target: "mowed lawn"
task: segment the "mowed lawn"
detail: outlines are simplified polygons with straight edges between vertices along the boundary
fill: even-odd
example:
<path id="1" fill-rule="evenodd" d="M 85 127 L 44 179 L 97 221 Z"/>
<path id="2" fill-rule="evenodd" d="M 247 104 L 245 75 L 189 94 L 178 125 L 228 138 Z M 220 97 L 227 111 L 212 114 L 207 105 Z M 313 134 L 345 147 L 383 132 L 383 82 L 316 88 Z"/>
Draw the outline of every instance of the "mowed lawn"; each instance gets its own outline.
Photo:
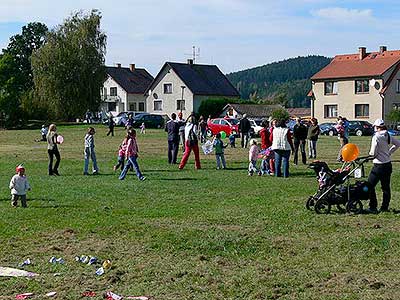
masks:
<path id="1" fill-rule="evenodd" d="M 107 128 L 98 124 L 95 139 L 100 176 L 83 176 L 83 140 L 86 130 L 85 126 L 61 126 L 57 129 L 66 141 L 60 147 L 61 156 L 60 177 L 47 176 L 47 144 L 33 141 L 39 137 L 39 130 L 0 131 L 0 267 L 16 267 L 28 257 L 33 263 L 24 269 L 41 274 L 33 279 L 0 277 L 0 299 L 15 299 L 16 294 L 33 291 L 38 299 L 43 299 L 46 292 L 54 291 L 58 293 L 57 299 L 81 299 L 84 291 L 94 291 L 99 295 L 93 299 L 101 299 L 103 292 L 110 290 L 120 295 L 151 296 L 155 299 L 378 299 L 400 299 L 400 215 L 393 213 L 374 215 L 360 215 L 338 214 L 335 209 L 330 215 L 320 215 L 305 209 L 306 199 L 318 188 L 314 173 L 303 165 L 290 165 L 291 177 L 287 179 L 270 177 L 247 176 L 248 150 L 226 148 L 227 170 L 215 170 L 215 156 L 201 154 L 202 170 L 194 170 L 193 156 L 183 171 L 167 164 L 165 131 L 148 129 L 146 135 L 137 134 L 140 151 L 139 164 L 147 180 L 141 183 L 131 172 L 123 182 L 112 169 L 124 131 L 118 127 L 115 138 L 105 136 Z M 28 194 L 28 209 L 11 208 L 8 185 L 17 164 L 21 162 L 25 164 L 32 189 Z M 322 137 L 318 143 L 319 158 L 328 162 L 332 168 L 338 167 L 336 160 L 339 143 L 336 138 Z M 96 267 L 77 263 L 73 258 L 80 255 L 90 255 L 112 260 L 112 268 L 102 276 L 95 276 Z M 394 162 L 391 208 L 400 209 L 400 163 Z M 358 144 L 363 155 L 368 152 L 371 137 L 351 137 L 351 141 Z M 65 258 L 65 265 L 53 265 L 48 262 L 52 256 Z M 393 159 L 399 160 L 400 152 Z M 382 195 L 378 189 L 379 202 Z"/>

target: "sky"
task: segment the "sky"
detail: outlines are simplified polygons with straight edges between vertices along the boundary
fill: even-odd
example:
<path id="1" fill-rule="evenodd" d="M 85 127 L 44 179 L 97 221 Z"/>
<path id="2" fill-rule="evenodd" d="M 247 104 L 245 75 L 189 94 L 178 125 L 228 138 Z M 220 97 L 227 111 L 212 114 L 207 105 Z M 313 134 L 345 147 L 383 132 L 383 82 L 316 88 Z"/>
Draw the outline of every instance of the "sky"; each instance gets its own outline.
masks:
<path id="1" fill-rule="evenodd" d="M 224 73 L 242 70 L 297 56 L 322 55 L 332 57 L 337 54 L 357 53 L 360 46 L 367 47 L 367 51 L 377 51 L 381 45 L 387 46 L 389 50 L 400 49 L 400 1 L 389 0 L 371 1 L 352 0 L 344 1 L 316 0 L 180 0 L 115 0 L 73 0 L 65 1 L 43 0 L 0 0 L 0 49 L 6 48 L 11 36 L 20 33 L 23 26 L 30 22 L 43 22 L 51 29 L 60 24 L 71 14 L 80 10 L 88 12 L 92 9 L 98 9 L 102 16 L 101 26 L 107 37 L 106 65 L 110 66 L 120 62 L 123 67 L 135 62 L 136 66 L 147 70 L 155 76 L 166 61 L 185 62 L 191 57 L 193 45 L 199 53 L 195 63 L 218 65 Z"/>

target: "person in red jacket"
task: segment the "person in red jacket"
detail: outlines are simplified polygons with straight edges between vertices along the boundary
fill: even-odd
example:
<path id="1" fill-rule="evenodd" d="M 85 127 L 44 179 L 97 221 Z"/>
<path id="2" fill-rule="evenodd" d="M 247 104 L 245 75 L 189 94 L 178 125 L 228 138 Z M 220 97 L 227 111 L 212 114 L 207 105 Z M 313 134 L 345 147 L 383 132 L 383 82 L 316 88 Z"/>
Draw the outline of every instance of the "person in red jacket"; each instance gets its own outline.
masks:
<path id="1" fill-rule="evenodd" d="M 259 133 L 261 138 L 261 150 L 264 154 L 262 159 L 261 162 L 259 175 L 270 174 L 268 175 L 273 174 L 273 169 L 270 164 L 271 160 L 270 151 L 266 149 L 271 147 L 272 144 L 270 140 L 269 122 L 266 119 L 263 123 L 263 127 L 260 131 Z"/>

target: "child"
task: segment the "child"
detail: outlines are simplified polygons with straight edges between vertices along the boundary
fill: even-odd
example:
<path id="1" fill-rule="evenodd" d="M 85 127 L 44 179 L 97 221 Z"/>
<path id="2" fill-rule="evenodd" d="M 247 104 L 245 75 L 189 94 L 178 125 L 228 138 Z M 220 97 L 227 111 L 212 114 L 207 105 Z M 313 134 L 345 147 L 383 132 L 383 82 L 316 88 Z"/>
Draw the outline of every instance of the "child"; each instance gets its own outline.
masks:
<path id="1" fill-rule="evenodd" d="M 139 166 L 137 162 L 138 152 L 139 152 L 136 140 L 136 132 L 133 128 L 128 131 L 128 138 L 127 147 L 125 153 L 126 158 L 127 157 L 128 161 L 121 173 L 119 177 L 120 180 L 124 180 L 125 177 L 129 168 L 133 165 L 134 169 L 135 167 L 136 174 L 139 180 L 143 181 L 147 178 L 145 177 L 144 177 L 140 171 Z"/>
<path id="2" fill-rule="evenodd" d="M 13 207 L 17 207 L 17 201 L 20 197 L 22 207 L 26 208 L 27 207 L 26 200 L 26 192 L 31 190 L 31 188 L 28 181 L 26 176 L 24 175 L 25 173 L 25 169 L 23 165 L 18 165 L 16 168 L 16 172 L 17 174 L 13 176 L 10 182 L 9 187 L 11 190 L 11 204 Z"/>
<path id="3" fill-rule="evenodd" d="M 46 137 L 48 132 L 48 128 L 44 125 L 42 125 L 42 127 L 40 131 L 41 133 L 41 141 L 45 141 L 47 140 Z"/>
<path id="4" fill-rule="evenodd" d="M 94 138 L 95 130 L 93 127 L 89 127 L 86 136 L 85 134 L 84 143 L 85 147 L 84 152 L 84 175 L 88 175 L 88 171 L 89 159 L 90 157 L 92 159 L 93 167 L 93 175 L 97 175 L 98 173 L 98 169 L 95 151 Z"/>
<path id="5" fill-rule="evenodd" d="M 117 165 L 114 166 L 113 169 L 115 172 L 120 166 L 122 171 L 124 167 L 125 155 L 127 144 L 129 138 L 128 134 L 126 137 L 119 147 L 118 154 L 118 158 Z"/>
<path id="6" fill-rule="evenodd" d="M 145 123 L 143 122 L 140 127 L 140 132 L 141 134 L 145 134 L 146 133 L 145 130 Z"/>
<path id="7" fill-rule="evenodd" d="M 254 173 L 258 173 L 257 166 L 256 168 L 258 154 L 259 150 L 257 144 L 257 140 L 253 139 L 250 140 L 249 159 L 248 174 L 249 176 L 253 176 Z"/>
<path id="8" fill-rule="evenodd" d="M 229 141 L 231 148 L 235 148 L 235 139 L 236 137 L 234 133 L 232 132 L 229 136 Z"/>
<path id="9" fill-rule="evenodd" d="M 221 139 L 221 134 L 219 133 L 217 133 L 214 139 L 213 144 L 214 149 L 215 147 L 215 151 L 216 159 L 217 169 L 220 169 L 221 167 L 221 160 L 222 162 L 222 168 L 225 169 L 226 169 L 226 164 L 224 156 L 224 148 L 228 147 L 226 146 L 228 145 L 224 145 L 222 140 Z"/>

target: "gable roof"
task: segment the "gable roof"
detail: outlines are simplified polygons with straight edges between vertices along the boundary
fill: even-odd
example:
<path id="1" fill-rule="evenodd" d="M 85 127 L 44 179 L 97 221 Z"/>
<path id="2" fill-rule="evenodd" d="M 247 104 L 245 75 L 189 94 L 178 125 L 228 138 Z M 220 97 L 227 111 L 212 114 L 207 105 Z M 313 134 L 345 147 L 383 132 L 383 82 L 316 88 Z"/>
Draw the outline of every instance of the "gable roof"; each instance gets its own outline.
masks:
<path id="1" fill-rule="evenodd" d="M 359 54 L 355 54 L 339 55 L 335 56 L 331 63 L 311 77 L 311 80 L 334 79 L 344 78 L 367 77 L 381 76 L 393 66 L 400 62 L 400 49 L 395 51 L 373 52 L 367 53 L 364 59 L 360 60 Z"/>
<path id="2" fill-rule="evenodd" d="M 137 68 L 133 71 L 130 70 L 130 68 L 116 67 L 107 67 L 106 65 L 106 70 L 107 74 L 115 80 L 127 93 L 134 94 L 143 94 L 151 83 L 153 79 L 152 75 L 149 74 L 145 69 Z"/>
<path id="3" fill-rule="evenodd" d="M 190 90 L 193 94 L 198 95 L 240 97 L 240 94 L 227 78 L 219 69 L 216 65 L 210 65 L 192 64 L 182 63 L 166 62 L 149 87 L 149 90 L 157 80 L 165 67 L 169 67 L 174 70 L 174 71 Z"/>
<path id="4" fill-rule="evenodd" d="M 278 109 L 284 108 L 280 105 L 276 105 L 256 104 L 228 104 L 222 109 L 225 110 L 231 107 L 237 112 L 242 115 L 245 114 L 249 117 L 252 118 L 263 118 L 271 116 L 272 112 Z"/>
<path id="5" fill-rule="evenodd" d="M 306 117 L 311 116 L 311 108 L 286 108 L 286 109 L 291 117 Z"/>

